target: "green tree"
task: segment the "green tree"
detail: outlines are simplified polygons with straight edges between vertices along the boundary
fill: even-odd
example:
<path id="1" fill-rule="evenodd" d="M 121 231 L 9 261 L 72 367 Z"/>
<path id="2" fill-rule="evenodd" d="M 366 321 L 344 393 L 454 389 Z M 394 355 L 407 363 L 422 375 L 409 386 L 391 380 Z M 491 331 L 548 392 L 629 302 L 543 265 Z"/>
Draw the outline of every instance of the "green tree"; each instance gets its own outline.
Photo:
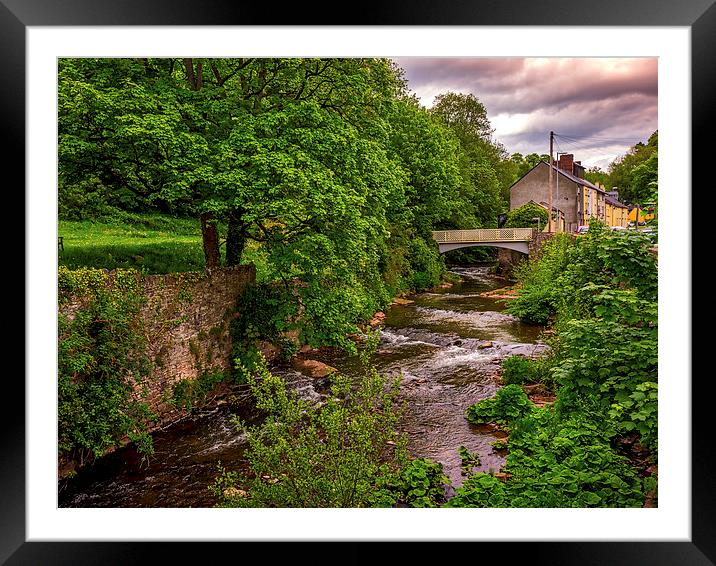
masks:
<path id="1" fill-rule="evenodd" d="M 585 172 L 585 179 L 593 183 L 600 183 L 609 189 L 608 185 L 609 181 L 609 174 L 597 166 L 589 167 Z"/>
<path id="2" fill-rule="evenodd" d="M 640 142 L 636 144 L 625 154 L 610 164 L 609 169 L 608 186 L 618 187 L 620 199 L 629 204 L 643 204 L 656 200 L 658 185 L 658 131 L 655 131 L 649 138 L 646 144 Z"/>
<path id="3" fill-rule="evenodd" d="M 522 228 L 529 227 L 541 229 L 546 226 L 548 218 L 548 213 L 546 209 L 541 206 L 534 203 L 528 202 L 521 206 L 509 211 L 507 215 L 507 219 L 504 228 Z M 533 220 L 536 218 L 540 220 Z"/>
<path id="4" fill-rule="evenodd" d="M 431 113 L 439 118 L 447 125 L 457 138 L 462 149 L 461 170 L 463 181 L 461 188 L 461 198 L 465 204 L 460 224 L 471 227 L 496 226 L 498 214 L 506 208 L 505 194 L 501 191 L 512 185 L 514 172 L 506 152 L 502 146 L 491 137 L 494 132 L 489 121 L 485 107 L 473 94 L 447 92 L 436 97 Z"/>
<path id="5" fill-rule="evenodd" d="M 656 203 L 658 200 L 658 154 L 654 152 L 643 162 L 635 167 L 632 172 L 632 189 L 634 193 L 634 197 L 639 204 Z"/>
<path id="6" fill-rule="evenodd" d="M 276 219 L 274 201 L 287 205 L 306 197 L 286 194 L 295 177 L 296 163 L 279 164 L 288 146 L 314 143 L 322 130 L 316 114 L 325 115 L 320 119 L 345 122 L 366 139 L 385 138 L 379 121 L 390 99 L 403 88 L 393 66 L 386 60 L 346 59 L 64 59 L 60 61 L 59 88 L 60 200 L 79 185 L 91 182 L 97 195 L 113 194 L 111 203 L 121 208 L 141 208 L 152 205 L 201 217 L 207 266 L 217 266 L 219 241 L 216 229 L 216 219 L 227 221 L 227 263 L 239 263 L 246 238 L 264 239 L 266 222 L 278 222 L 288 225 L 283 235 L 289 238 L 310 219 L 288 215 Z M 321 183 L 344 168 L 325 163 L 323 168 L 315 167 L 301 179 L 302 186 Z M 261 153 L 263 161 L 231 164 L 237 170 L 227 177 L 225 157 L 232 149 L 248 153 L 250 158 Z M 345 158 L 362 159 L 364 155 L 350 156 L 352 146 L 345 139 L 340 148 Z M 301 139 L 302 115 L 307 118 L 311 135 Z M 260 139 L 245 138 L 244 129 L 256 135 Z M 258 201 L 265 207 L 265 215 L 253 205 Z M 326 128 L 327 141 L 335 134 Z M 236 142 L 247 144 L 238 149 Z"/>
<path id="7" fill-rule="evenodd" d="M 545 154 L 540 155 L 535 153 L 532 153 L 525 156 L 519 153 L 514 153 L 510 156 L 510 160 L 513 164 L 516 170 L 515 175 L 514 182 L 525 175 L 541 161 L 549 162 L 549 155 Z"/>

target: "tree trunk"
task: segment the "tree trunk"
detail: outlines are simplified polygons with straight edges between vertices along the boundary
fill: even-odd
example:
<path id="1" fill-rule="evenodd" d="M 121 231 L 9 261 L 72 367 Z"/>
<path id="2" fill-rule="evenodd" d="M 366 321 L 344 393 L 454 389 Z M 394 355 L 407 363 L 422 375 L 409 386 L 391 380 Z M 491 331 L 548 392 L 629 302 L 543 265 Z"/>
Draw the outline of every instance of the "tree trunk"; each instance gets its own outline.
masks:
<path id="1" fill-rule="evenodd" d="M 202 213 L 200 217 L 204 252 L 206 265 L 206 269 L 213 269 L 220 266 L 219 239 L 215 221 L 212 213 Z"/>
<path id="2" fill-rule="evenodd" d="M 241 260 L 246 241 L 246 239 L 241 221 L 242 213 L 242 209 L 234 209 L 229 213 L 228 224 L 228 228 L 226 244 L 226 266 L 239 265 Z"/>

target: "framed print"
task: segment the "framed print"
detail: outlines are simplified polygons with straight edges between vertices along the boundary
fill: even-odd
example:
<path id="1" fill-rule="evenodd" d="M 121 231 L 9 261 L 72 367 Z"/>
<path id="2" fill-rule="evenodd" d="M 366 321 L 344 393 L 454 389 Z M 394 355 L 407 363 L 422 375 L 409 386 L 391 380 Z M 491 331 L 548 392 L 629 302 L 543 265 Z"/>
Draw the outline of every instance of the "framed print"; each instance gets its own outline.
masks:
<path id="1" fill-rule="evenodd" d="M 188 561 L 206 559 L 207 542 L 238 557 L 239 548 L 226 542 L 283 543 L 257 546 L 288 560 L 299 550 L 311 548 L 309 556 L 333 547 L 360 563 L 380 552 L 378 542 L 487 542 L 506 555 L 547 564 L 585 563 L 716 564 L 712 458 L 706 373 L 692 373 L 691 263 L 694 227 L 705 225 L 703 218 L 692 213 L 693 186 L 710 187 L 705 175 L 715 93 L 713 63 L 716 11 L 712 0 L 648 3 L 555 2 L 547 8 L 530 2 L 436 6 L 427 3 L 364 5 L 349 22 L 326 14 L 326 22 L 316 22 L 314 11 L 290 7 L 277 14 L 261 6 L 215 2 L 92 2 L 78 0 L 62 6 L 45 0 L 0 0 L 0 43 L 6 64 L 2 79 L 3 120 L 7 137 L 6 170 L 18 174 L 13 186 L 25 186 L 25 383 L 7 375 L 2 432 L 6 457 L 1 474 L 0 562 L 9 564 L 144 563 L 154 559 Z M 58 167 L 58 60 L 90 58 L 188 57 L 386 57 L 397 60 L 413 81 L 411 61 L 435 61 L 430 72 L 446 74 L 451 59 L 574 58 L 566 67 L 575 81 L 587 81 L 596 93 L 614 88 L 606 73 L 584 71 L 588 58 L 639 59 L 648 63 L 617 69 L 636 84 L 623 103 L 632 110 L 641 93 L 658 94 L 658 125 L 643 113 L 644 142 L 653 130 L 662 130 L 662 159 L 659 165 L 662 236 L 658 288 L 663 332 L 659 332 L 659 504 L 649 509 L 353 509 L 344 514 L 335 509 L 250 509 L 177 508 L 147 493 L 145 506 L 104 504 L 94 509 L 57 500 L 57 440 L 56 411 L 57 363 L 57 264 L 56 239 Z M 557 159 L 573 168 L 572 153 L 588 150 L 578 137 L 557 136 Z M 511 84 L 508 67 L 483 65 L 478 71 L 485 79 Z M 531 119 L 516 109 L 498 124 L 507 131 Z M 600 183 L 583 206 L 601 210 L 599 195 L 606 190 Z M 552 216 L 551 194 L 545 218 L 568 225 L 566 209 Z M 573 85 L 563 79 L 554 96 L 568 98 Z M 424 552 L 420 543 L 399 547 L 407 556 Z M 416 98 L 437 94 L 427 78 Z M 194 176 L 202 164 L 195 160 L 179 176 Z M 219 144 L 211 147 L 230 160 L 236 155 Z M 257 222 L 268 242 L 274 226 Z M 346 204 L 340 233 L 350 222 L 350 207 Z M 222 70 L 212 65 L 213 77 L 223 86 Z M 240 183 L 218 164 L 226 183 Z M 311 222 L 298 217 L 294 227 L 298 232 Z M 301 114 L 296 120 L 302 123 L 323 118 Z M 315 142 L 338 149 L 335 138 Z M 176 171 L 151 169 L 164 179 Z M 252 122 L 257 131 L 275 126 Z M 151 129 L 152 123 L 137 121 L 134 126 Z M 458 544 L 473 554 L 479 546 Z M 183 59 L 190 79 L 195 68 Z M 284 262 L 298 262 L 299 252 Z M 612 213 L 620 203 L 612 197 Z M 325 182 L 319 173 L 311 182 Z M 385 165 L 375 162 L 374 173 Z"/>

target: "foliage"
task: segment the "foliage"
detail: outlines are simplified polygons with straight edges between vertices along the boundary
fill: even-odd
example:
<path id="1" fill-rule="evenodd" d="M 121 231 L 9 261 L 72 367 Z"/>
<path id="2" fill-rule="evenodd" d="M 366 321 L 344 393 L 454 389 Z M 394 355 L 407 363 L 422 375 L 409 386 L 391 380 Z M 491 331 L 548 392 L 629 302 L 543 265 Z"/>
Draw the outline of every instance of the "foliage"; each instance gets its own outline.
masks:
<path id="1" fill-rule="evenodd" d="M 195 407 L 199 406 L 204 403 L 208 395 L 215 389 L 216 385 L 227 380 L 224 374 L 216 372 L 204 372 L 195 379 L 182 379 L 173 386 L 172 393 L 172 402 L 174 406 L 189 412 Z"/>
<path id="2" fill-rule="evenodd" d="M 493 422 L 504 425 L 509 426 L 516 420 L 523 418 L 531 412 L 533 408 L 532 403 L 519 385 L 514 384 L 510 384 L 498 390 L 494 398 L 486 399 L 468 408 L 467 417 L 470 422 L 477 424 L 483 424 Z"/>
<path id="3" fill-rule="evenodd" d="M 227 261 L 239 262 L 247 238 L 281 245 L 345 215 L 345 226 L 367 209 L 381 214 L 380 200 L 394 188 L 400 192 L 401 169 L 390 167 L 381 143 L 386 139 L 385 119 L 390 101 L 404 86 L 388 60 L 370 59 L 293 59 L 61 59 L 59 63 L 59 101 L 60 189 L 73 187 L 87 179 L 97 179 L 111 200 L 107 205 L 125 210 L 156 210 L 206 216 L 227 221 Z"/>
<path id="4" fill-rule="evenodd" d="M 518 296 L 510 301 L 507 306 L 507 312 L 519 317 L 522 321 L 531 324 L 546 324 L 556 312 L 562 288 L 556 285 L 556 280 L 568 266 L 570 249 L 574 245 L 574 241 L 567 234 L 557 234 L 543 245 L 539 258 L 519 264 L 515 270 L 515 275 L 521 283 L 521 288 Z"/>
<path id="5" fill-rule="evenodd" d="M 632 204 L 643 204 L 656 201 L 658 197 L 658 130 L 649 137 L 646 144 L 642 142 L 637 143 L 625 154 L 611 163 L 609 167 L 608 187 L 615 186 L 619 188 L 620 199 L 624 202 Z"/>
<path id="6" fill-rule="evenodd" d="M 546 209 L 539 205 L 531 202 L 528 202 L 519 207 L 513 209 L 508 212 L 504 228 L 536 228 L 541 229 L 546 226 L 548 218 L 548 213 Z M 539 221 L 532 220 L 539 217 Z"/>
<path id="7" fill-rule="evenodd" d="M 58 273 L 58 286 L 60 305 L 67 304 L 72 299 L 80 300 L 80 305 L 72 316 L 62 312 L 58 313 L 59 324 L 58 355 L 58 445 L 60 453 L 71 453 L 77 455 L 81 461 L 104 454 L 109 448 L 119 445 L 125 437 L 136 443 L 141 453 L 152 454 L 151 438 L 146 431 L 147 422 L 154 418 L 147 405 L 133 397 L 134 383 L 138 383 L 148 374 L 150 363 L 143 354 L 145 341 L 140 311 L 144 296 L 137 271 L 116 271 L 111 280 L 104 271 L 85 269 L 74 272 L 60 266 Z"/>
<path id="8" fill-rule="evenodd" d="M 471 422 L 498 422 L 510 427 L 509 448 L 503 481 L 487 474 L 476 474 L 465 482 L 447 506 L 564 507 L 636 507 L 644 505 L 646 493 L 656 490 L 656 477 L 635 468 L 620 451 L 619 439 L 636 434 L 639 443 L 650 450 L 651 461 L 655 463 L 658 446 L 657 406 L 658 327 L 656 263 L 647 250 L 649 244 L 640 234 L 608 232 L 600 223 L 594 223 L 587 234 L 574 239 L 554 237 L 546 246 L 539 259 L 523 267 L 520 274 L 523 292 L 508 308 L 512 313 L 556 315 L 552 354 L 533 366 L 534 362 L 513 357 L 504 361 L 506 386 L 494 396 L 471 407 L 466 411 Z M 526 409 L 520 383 L 533 379 L 537 367 L 557 388 L 557 399 L 553 407 Z"/>
<path id="9" fill-rule="evenodd" d="M 249 447 L 246 454 L 251 470 L 251 477 L 221 474 L 210 488 L 221 501 L 220 506 L 275 507 L 346 507 L 391 506 L 396 499 L 388 488 L 395 480 L 401 486 L 400 473 L 407 464 L 404 435 L 398 433 L 399 408 L 397 402 L 399 379 L 389 382 L 367 364 L 367 355 L 364 351 L 365 371 L 354 385 L 346 376 L 335 376 L 330 394 L 320 407 L 289 394 L 282 379 L 273 375 L 263 365 L 254 373 L 248 372 L 248 381 L 258 409 L 267 414 L 262 424 L 249 427 L 237 421 L 241 429 L 247 432 Z M 229 483 L 239 479 L 248 493 L 248 497 L 225 497 Z M 430 498 L 433 470 L 424 469 L 425 477 L 419 482 L 425 490 L 424 496 Z M 415 503 L 420 501 L 420 488 L 416 484 L 417 491 L 406 496 Z M 406 482 L 419 475 L 417 467 L 403 478 Z"/>
<path id="10" fill-rule="evenodd" d="M 478 452 L 470 452 L 466 447 L 461 445 L 458 449 L 458 452 L 461 458 L 461 474 L 464 476 L 472 476 L 474 467 L 479 467 L 482 463 Z"/>
<path id="11" fill-rule="evenodd" d="M 260 363 L 259 343 L 264 340 L 276 344 L 289 345 L 281 340 L 284 332 L 292 328 L 291 322 L 297 314 L 296 301 L 286 297 L 286 290 L 277 284 L 252 284 L 238 297 L 236 307 L 237 317 L 233 318 L 230 324 L 230 331 L 232 338 L 232 360 L 234 364 L 234 378 L 239 380 L 243 379 L 243 372 L 237 371 L 241 367 L 253 372 Z"/>
<path id="12" fill-rule="evenodd" d="M 413 231 L 416 236 L 428 240 L 431 230 L 450 227 L 454 225 L 456 215 L 460 215 L 467 205 L 461 197 L 460 188 L 463 180 L 460 171 L 460 144 L 443 123 L 410 100 L 399 100 L 393 105 L 389 119 L 390 135 L 388 139 L 387 149 L 391 158 L 405 174 L 404 199 L 394 197 L 387 216 L 395 227 Z"/>
<path id="13" fill-rule="evenodd" d="M 537 358 L 531 358 L 519 355 L 510 356 L 502 360 L 502 379 L 505 384 L 515 384 L 519 385 L 540 383 L 553 390 L 556 384 L 551 373 L 551 365 L 553 362 L 554 351 L 552 349 L 552 353 L 545 354 Z M 556 348 L 559 344 L 553 344 Z"/>
<path id="14" fill-rule="evenodd" d="M 609 174 L 596 165 L 587 169 L 584 174 L 584 178 L 594 184 L 598 183 L 608 188 L 609 178 Z"/>
<path id="15" fill-rule="evenodd" d="M 502 362 L 502 378 L 505 384 L 515 384 L 532 383 L 535 381 L 534 374 L 534 361 L 519 355 L 513 355 L 506 358 Z"/>
<path id="16" fill-rule="evenodd" d="M 513 165 L 515 172 L 513 182 L 518 180 L 539 164 L 542 161 L 549 163 L 549 154 L 540 154 L 532 153 L 525 156 L 519 153 L 514 153 L 510 156 L 510 160 Z"/>
<path id="17" fill-rule="evenodd" d="M 546 408 L 533 410 L 527 417 L 514 421 L 509 441 L 510 450 L 503 472 L 508 475 L 504 481 L 491 474 L 477 473 L 468 478 L 447 503 L 447 507 L 638 507 L 643 504 L 644 482 L 624 458 L 615 452 L 611 446 L 609 436 L 602 426 L 578 415 L 565 419 L 557 417 L 552 409 Z"/>
<path id="18" fill-rule="evenodd" d="M 559 364 L 553 371 L 556 381 L 561 385 L 557 407 L 562 414 L 577 411 L 588 413 L 621 435 L 634 431 L 640 432 L 641 443 L 653 449 L 657 449 L 657 384 L 658 346 L 655 309 L 645 308 L 634 318 L 627 314 L 632 323 L 600 319 L 570 321 L 560 333 L 560 351 Z"/>
<path id="19" fill-rule="evenodd" d="M 496 226 L 498 214 L 506 208 L 509 201 L 509 194 L 507 190 L 514 180 L 514 170 L 504 147 L 492 138 L 493 131 L 485 107 L 474 95 L 450 92 L 437 95 L 430 112 L 446 124 L 456 137 L 462 149 L 460 163 L 462 181 L 460 191 L 461 208 L 455 211 L 462 216 L 455 216 L 456 223 L 467 223 L 471 228 Z"/>
<path id="20" fill-rule="evenodd" d="M 450 480 L 443 472 L 443 464 L 424 458 L 418 458 L 412 460 L 397 474 L 382 487 L 388 490 L 390 498 L 395 500 L 395 504 L 400 504 L 408 507 L 423 508 L 431 508 L 438 507 L 445 502 L 445 494 L 442 486 L 449 484 Z"/>
<path id="21" fill-rule="evenodd" d="M 442 256 L 436 253 L 436 247 L 434 241 L 429 244 L 422 239 L 413 239 L 409 245 L 409 260 L 411 273 L 408 285 L 411 290 L 416 291 L 421 291 L 436 286 L 440 281 L 446 270 Z"/>
<path id="22" fill-rule="evenodd" d="M 507 311 L 529 323 L 544 324 L 558 312 L 564 318 L 593 316 L 592 295 L 589 290 L 591 284 L 605 285 L 611 288 L 633 288 L 637 296 L 646 300 L 655 301 L 658 284 L 655 258 L 649 251 L 650 243 L 647 237 L 635 231 L 610 232 L 599 221 L 593 221 L 588 232 L 575 240 L 565 234 L 558 234 L 543 246 L 540 257 L 518 267 L 516 273 L 522 284 L 520 294 L 508 304 Z"/>

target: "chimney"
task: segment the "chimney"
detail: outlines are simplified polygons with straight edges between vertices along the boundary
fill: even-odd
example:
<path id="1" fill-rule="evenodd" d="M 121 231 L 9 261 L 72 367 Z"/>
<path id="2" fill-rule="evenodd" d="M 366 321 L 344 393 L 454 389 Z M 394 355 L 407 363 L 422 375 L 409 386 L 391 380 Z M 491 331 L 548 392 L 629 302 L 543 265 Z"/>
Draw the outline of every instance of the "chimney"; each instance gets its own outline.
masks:
<path id="1" fill-rule="evenodd" d="M 573 154 L 564 154 L 559 156 L 558 168 L 569 173 L 569 174 L 573 174 Z"/>
<path id="2" fill-rule="evenodd" d="M 573 164 L 572 171 L 573 175 L 578 176 L 576 177 L 584 178 L 585 170 L 585 168 L 581 165 L 581 161 L 575 161 Z"/>

